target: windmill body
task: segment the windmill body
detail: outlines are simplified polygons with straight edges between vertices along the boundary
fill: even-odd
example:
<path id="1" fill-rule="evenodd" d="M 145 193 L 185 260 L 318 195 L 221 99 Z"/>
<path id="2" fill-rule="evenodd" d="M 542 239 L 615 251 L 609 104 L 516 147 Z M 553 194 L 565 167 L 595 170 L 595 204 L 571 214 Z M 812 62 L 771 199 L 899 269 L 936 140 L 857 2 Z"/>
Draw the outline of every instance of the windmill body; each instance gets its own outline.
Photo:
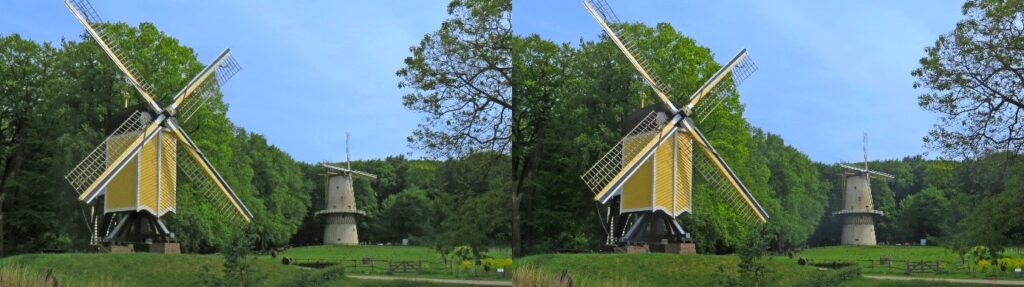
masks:
<path id="1" fill-rule="evenodd" d="M 843 198 L 843 209 L 832 214 L 839 216 L 842 223 L 841 244 L 846 245 L 868 245 L 872 246 L 877 244 L 874 226 L 875 219 L 885 214 L 881 211 L 874 209 L 870 182 L 872 175 L 890 179 L 895 177 L 888 174 L 868 169 L 866 149 L 867 136 L 865 134 L 865 159 L 863 168 L 840 164 L 844 170 L 842 175 L 844 183 Z"/>
<path id="2" fill-rule="evenodd" d="M 697 126 L 726 98 L 734 93 L 736 86 L 749 76 L 756 68 L 747 56 L 746 49 L 742 50 L 717 72 L 709 77 L 702 86 L 691 94 L 686 105 L 677 107 L 671 100 L 669 88 L 651 72 L 649 61 L 631 52 L 637 46 L 625 37 L 617 18 L 604 0 L 585 0 L 584 5 L 601 27 L 662 103 L 643 108 L 628 116 L 622 123 L 623 138 L 580 177 L 595 194 L 595 200 L 608 206 L 608 233 L 607 244 L 621 247 L 644 246 L 642 251 L 691 252 L 696 248 L 689 241 L 689 236 L 676 221 L 676 216 L 701 209 L 693 201 L 693 192 L 710 192 L 716 195 L 715 200 L 729 205 L 740 217 L 758 222 L 766 222 L 768 215 Z M 695 181 L 694 171 L 701 177 Z"/>
<path id="3" fill-rule="evenodd" d="M 178 178 L 180 173 L 189 182 L 190 190 L 204 195 L 208 204 L 222 215 L 245 222 L 253 220 L 250 212 L 181 126 L 191 118 L 240 68 L 226 49 L 209 65 L 193 77 L 173 98 L 173 102 L 162 107 L 153 99 L 154 90 L 131 65 L 124 61 L 124 53 L 108 32 L 90 3 L 85 0 L 65 0 L 65 4 L 96 44 L 103 50 L 142 99 L 142 104 L 130 107 L 108 119 L 107 137 L 64 177 L 80 193 L 77 199 L 92 206 L 92 244 L 105 246 L 107 251 L 130 251 L 141 247 L 150 251 L 173 253 L 179 252 L 174 234 L 163 224 L 161 217 L 177 211 Z"/>
<path id="4" fill-rule="evenodd" d="M 324 226 L 323 243 L 338 245 L 358 245 L 359 241 L 357 223 L 358 217 L 366 214 L 357 209 L 353 185 L 353 177 L 361 177 L 373 181 L 377 179 L 376 175 L 351 169 L 350 162 L 345 168 L 326 164 L 322 164 L 326 171 L 325 209 L 315 213 L 324 218 Z M 348 135 L 346 132 L 346 161 L 349 162 L 348 147 Z"/>
<path id="5" fill-rule="evenodd" d="M 325 209 L 317 212 L 316 215 L 324 217 L 324 228 L 323 243 L 339 245 L 359 245 L 357 225 L 358 217 L 366 214 L 357 209 L 353 186 L 353 176 L 359 176 L 372 180 L 376 180 L 376 176 L 371 174 L 325 164 L 327 178 L 325 196 Z"/>

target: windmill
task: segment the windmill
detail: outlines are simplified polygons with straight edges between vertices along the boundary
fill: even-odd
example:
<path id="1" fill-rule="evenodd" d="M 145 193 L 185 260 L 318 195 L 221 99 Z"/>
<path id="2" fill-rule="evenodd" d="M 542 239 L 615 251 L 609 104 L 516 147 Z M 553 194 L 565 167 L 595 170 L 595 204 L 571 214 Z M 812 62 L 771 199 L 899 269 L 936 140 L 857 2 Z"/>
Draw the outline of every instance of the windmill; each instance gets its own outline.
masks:
<path id="1" fill-rule="evenodd" d="M 608 244 L 623 245 L 646 245 L 649 250 L 671 252 L 693 252 L 694 246 L 689 242 L 689 236 L 674 219 L 685 212 L 693 212 L 693 169 L 697 171 L 710 188 L 742 217 L 750 222 L 766 222 L 768 215 L 697 127 L 721 102 L 724 98 L 734 92 L 736 86 L 756 70 L 745 49 L 741 51 L 691 95 L 686 105 L 678 107 L 670 101 L 671 93 L 666 85 L 652 73 L 647 60 L 632 53 L 637 47 L 630 41 L 619 36 L 624 34 L 617 18 L 604 0 L 585 0 L 584 5 L 612 41 L 634 67 L 661 102 L 629 115 L 623 123 L 624 137 L 580 177 L 595 194 L 595 200 L 608 206 Z M 699 156 L 693 156 L 694 149 L 699 150 Z"/>
<path id="2" fill-rule="evenodd" d="M 376 181 L 376 175 L 352 169 L 349 156 L 349 135 L 346 131 L 346 168 L 326 164 L 322 164 L 326 171 L 325 209 L 314 213 L 325 218 L 323 244 L 358 245 L 357 217 L 365 215 L 364 211 L 357 210 L 353 186 L 353 176 L 362 177 L 372 181 Z"/>
<path id="3" fill-rule="evenodd" d="M 217 93 L 220 86 L 241 69 L 228 50 L 224 51 L 209 65 L 197 74 L 174 96 L 171 104 L 161 108 L 154 99 L 154 88 L 141 77 L 139 72 L 124 60 L 122 48 L 113 40 L 88 0 L 65 0 L 66 6 L 121 72 L 126 80 L 144 100 L 142 105 L 125 110 L 112 118 L 121 124 L 108 127 L 108 137 L 93 150 L 64 177 L 80 193 L 78 199 L 88 204 L 95 204 L 97 198 L 102 197 L 103 215 L 95 215 L 98 203 L 93 205 L 92 229 L 94 244 L 102 242 L 114 248 L 134 248 L 144 241 L 150 251 L 178 253 L 177 240 L 160 218 L 177 209 L 176 195 L 178 171 L 184 176 L 195 190 L 204 195 L 209 203 L 221 214 L 248 223 L 253 216 L 178 122 L 185 123 Z M 178 161 L 179 156 L 190 159 Z"/>
<path id="4" fill-rule="evenodd" d="M 892 175 L 868 169 L 867 144 L 867 136 L 865 132 L 863 143 L 864 159 L 863 168 L 843 164 L 839 164 L 843 169 L 843 184 L 844 188 L 843 199 L 843 210 L 834 212 L 833 215 L 841 217 L 843 224 L 841 240 L 842 245 L 877 245 L 874 227 L 875 217 L 885 216 L 883 212 L 873 208 L 873 202 L 870 181 L 872 175 L 887 179 L 894 179 Z"/>

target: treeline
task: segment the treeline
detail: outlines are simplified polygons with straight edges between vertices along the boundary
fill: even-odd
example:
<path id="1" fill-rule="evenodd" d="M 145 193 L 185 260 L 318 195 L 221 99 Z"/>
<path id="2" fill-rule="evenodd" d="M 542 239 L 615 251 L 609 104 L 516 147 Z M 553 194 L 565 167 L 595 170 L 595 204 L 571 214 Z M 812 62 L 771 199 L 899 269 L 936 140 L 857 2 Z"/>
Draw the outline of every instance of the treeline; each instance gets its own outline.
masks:
<path id="1" fill-rule="evenodd" d="M 516 37 L 513 50 L 516 127 L 521 137 L 513 147 L 513 156 L 518 156 L 526 163 L 520 172 L 524 177 L 522 211 L 523 244 L 528 253 L 548 252 L 559 248 L 591 248 L 603 244 L 607 235 L 603 225 L 606 210 L 593 200 L 593 195 L 578 177 L 621 138 L 620 121 L 629 114 L 656 101 L 627 60 L 606 37 L 573 45 L 553 43 L 533 35 Z M 772 239 L 774 248 L 786 248 L 804 245 L 825 213 L 832 186 L 823 181 L 821 171 L 806 155 L 787 145 L 779 136 L 764 132 L 750 125 L 743 117 L 744 106 L 739 102 L 739 93 L 733 92 L 724 98 L 718 108 L 711 111 L 706 120 L 697 124 L 772 217 L 763 233 Z M 654 73 L 671 86 L 674 104 L 685 103 L 690 92 L 695 90 L 721 66 L 714 61 L 711 51 L 678 32 L 671 25 L 662 23 L 654 27 L 629 23 L 622 27 L 637 47 L 635 51 L 648 58 Z M 707 190 L 706 183 L 696 181 L 693 212 L 681 217 L 682 227 L 692 234 L 701 253 L 733 253 L 749 225 L 728 208 L 726 203 Z"/>
<path id="2" fill-rule="evenodd" d="M 876 208 L 886 213 L 876 224 L 876 233 L 878 241 L 885 244 L 920 244 L 920 239 L 928 239 L 929 243 L 946 246 L 962 254 L 976 246 L 983 246 L 994 254 L 1007 247 L 1024 245 L 1024 187 L 1024 162 L 1019 154 L 1001 152 L 991 154 L 975 159 L 955 161 L 945 160 L 927 160 L 919 156 L 907 157 L 902 159 L 870 162 L 870 168 L 892 174 L 897 178 L 886 181 L 876 178 L 872 180 L 872 194 Z M 827 216 L 822 218 L 822 226 L 809 241 L 814 245 L 837 244 L 841 225 L 835 217 Z M 830 200 L 830 211 L 841 209 L 841 200 L 836 192 Z M 828 173 L 835 174 L 837 183 L 839 170 L 833 167 L 825 167 Z"/>
<path id="3" fill-rule="evenodd" d="M 604 243 L 607 233 L 603 226 L 607 210 L 593 200 L 593 194 L 578 177 L 621 138 L 620 121 L 632 112 L 657 101 L 629 63 L 607 37 L 575 44 L 557 44 L 532 35 L 515 37 L 513 50 L 516 132 L 520 135 L 512 154 L 524 163 L 516 172 L 523 176 L 522 228 L 524 249 L 529 253 L 542 253 L 564 248 L 594 248 Z M 875 208 L 886 213 L 876 223 L 877 240 L 883 244 L 919 243 L 923 237 L 961 252 L 980 245 L 993 252 L 1024 243 L 1024 162 L 1017 153 L 1003 152 L 965 161 L 931 160 L 919 156 L 870 162 L 870 168 L 895 175 L 895 180 L 872 179 L 872 192 Z M 842 226 L 832 213 L 842 208 L 842 170 L 838 165 L 815 162 L 800 151 L 786 144 L 781 137 L 758 129 L 744 119 L 738 92 L 730 95 L 698 125 L 771 216 L 765 229 L 757 230 L 770 239 L 770 248 L 780 251 L 809 246 L 838 245 Z M 685 103 L 686 97 L 719 68 L 710 51 L 675 30 L 670 24 L 661 23 L 654 27 L 628 23 L 622 27 L 641 56 L 649 59 L 650 68 L 670 87 L 675 104 Z M 700 253 L 733 253 L 749 228 L 697 181 L 693 212 L 680 217 L 683 228 L 693 235 Z"/>
<path id="4" fill-rule="evenodd" d="M 34 252 L 46 249 L 85 249 L 90 237 L 90 208 L 77 200 L 77 194 L 64 179 L 64 175 L 106 137 L 105 130 L 113 115 L 141 101 L 101 49 L 84 34 L 78 40 L 63 40 L 59 44 L 39 43 L 13 35 L 0 35 L 0 253 Z M 407 160 L 401 157 L 353 162 L 353 167 L 381 175 L 380 181 L 373 183 L 357 181 L 356 192 L 368 218 L 362 222 L 361 238 L 373 242 L 396 242 L 404 237 L 441 247 L 459 245 L 479 247 L 497 245 L 508 240 L 508 223 L 507 201 L 496 192 L 507 185 L 507 155 L 482 153 L 445 161 Z M 259 135 L 236 126 L 225 116 L 228 108 L 218 92 L 183 127 L 255 216 L 252 229 L 260 247 L 315 243 L 323 228 L 312 213 L 323 207 L 323 176 L 320 166 L 298 162 Z M 134 27 L 119 23 L 108 25 L 109 36 L 119 43 L 126 61 L 153 85 L 155 100 L 163 105 L 203 67 L 193 51 L 146 22 Z M 192 190 L 187 182 L 178 185 L 178 212 L 164 218 L 187 252 L 212 252 L 230 240 L 230 231 L 239 229 Z"/>
<path id="5" fill-rule="evenodd" d="M 367 213 L 358 223 L 360 240 L 370 244 L 400 244 L 403 239 L 408 239 L 411 244 L 424 245 L 444 249 L 465 245 L 480 251 L 487 247 L 507 246 L 509 239 L 509 208 L 507 194 L 509 166 L 507 155 L 489 152 L 472 154 L 464 158 L 443 161 L 429 160 L 409 160 L 402 156 L 394 156 L 379 160 L 352 161 L 352 168 L 378 175 L 376 183 L 357 176 L 354 182 L 355 195 L 358 209 Z M 321 244 L 323 232 L 322 218 L 313 213 L 324 208 L 325 172 L 319 165 L 302 164 L 305 181 L 313 183 L 309 192 L 312 196 L 313 207 L 307 211 L 301 227 L 291 242 L 296 245 L 310 245 Z"/>

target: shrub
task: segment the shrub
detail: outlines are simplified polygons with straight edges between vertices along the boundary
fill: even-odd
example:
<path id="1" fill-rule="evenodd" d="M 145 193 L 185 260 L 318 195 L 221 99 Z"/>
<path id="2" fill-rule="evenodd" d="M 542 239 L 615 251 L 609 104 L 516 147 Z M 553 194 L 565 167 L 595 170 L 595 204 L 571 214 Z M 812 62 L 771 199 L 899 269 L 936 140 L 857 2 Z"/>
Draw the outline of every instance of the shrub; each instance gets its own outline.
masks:
<path id="1" fill-rule="evenodd" d="M 844 282 L 853 279 L 859 278 L 861 271 L 859 265 L 850 263 L 846 264 L 833 264 L 827 265 L 832 267 L 841 266 L 837 269 L 831 270 L 824 272 L 819 276 L 814 276 L 794 285 L 800 287 L 834 286 L 842 286 Z"/>
<path id="2" fill-rule="evenodd" d="M 991 270 L 991 264 L 988 260 L 982 259 L 977 262 L 977 270 L 980 272 L 987 272 L 990 268 Z"/>
<path id="3" fill-rule="evenodd" d="M 1002 258 L 998 259 L 998 261 L 999 266 L 1005 265 L 1006 266 L 1008 270 L 1012 270 L 1015 268 L 1024 268 L 1024 259 L 1014 258 Z"/>
<path id="4" fill-rule="evenodd" d="M 333 280 L 344 277 L 344 268 L 341 266 L 334 266 L 323 269 L 322 271 L 304 276 L 297 280 L 287 282 L 281 286 L 289 287 L 296 286 L 294 287 L 307 286 L 322 286 Z"/>

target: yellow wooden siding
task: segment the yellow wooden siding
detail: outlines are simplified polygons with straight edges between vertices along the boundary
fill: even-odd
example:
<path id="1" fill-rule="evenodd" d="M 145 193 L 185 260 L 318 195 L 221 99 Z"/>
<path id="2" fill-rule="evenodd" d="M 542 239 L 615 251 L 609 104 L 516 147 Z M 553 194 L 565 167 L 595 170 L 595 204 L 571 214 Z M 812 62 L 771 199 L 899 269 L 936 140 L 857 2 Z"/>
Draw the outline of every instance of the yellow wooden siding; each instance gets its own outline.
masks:
<path id="1" fill-rule="evenodd" d="M 656 161 L 655 166 L 654 196 L 655 202 L 651 209 L 661 209 L 669 213 L 673 213 L 673 163 L 675 159 L 673 156 L 673 151 L 672 144 L 674 143 L 670 140 L 657 147 L 654 156 Z"/>
<path id="2" fill-rule="evenodd" d="M 688 133 L 684 132 L 680 132 L 676 138 L 678 151 L 677 152 L 677 158 L 678 162 L 676 168 L 677 179 L 676 184 L 675 210 L 673 210 L 673 215 L 677 215 L 686 210 L 692 210 L 692 193 L 691 189 L 692 181 L 692 159 L 693 154 L 692 145 L 692 141 Z"/>
<path id="3" fill-rule="evenodd" d="M 161 188 L 158 212 L 158 217 L 168 212 L 175 210 L 176 202 L 176 146 L 177 140 L 172 134 L 162 134 L 160 139 L 163 145 L 161 153 L 160 182 Z"/>
<path id="4" fill-rule="evenodd" d="M 111 179 L 106 188 L 105 194 L 105 212 L 129 209 L 134 209 L 136 202 L 136 190 L 138 174 L 138 166 L 137 157 L 129 160 L 122 170 Z M 107 146 L 107 152 L 108 164 L 114 164 L 114 160 L 127 149 L 129 145 L 139 134 L 126 134 L 121 136 L 115 136 L 108 139 Z"/>
<path id="5" fill-rule="evenodd" d="M 648 161 L 639 166 L 635 173 L 631 177 L 627 179 L 623 186 L 622 195 L 622 202 L 621 207 L 623 210 L 642 209 L 650 209 L 652 202 L 651 190 L 652 182 L 652 163 L 649 159 Z"/>
<path id="6" fill-rule="evenodd" d="M 139 181 L 139 206 L 136 207 L 137 210 L 147 209 L 155 213 L 157 205 L 157 182 L 159 150 L 159 142 L 160 133 L 155 138 L 144 145 L 139 155 L 140 172 Z"/>

